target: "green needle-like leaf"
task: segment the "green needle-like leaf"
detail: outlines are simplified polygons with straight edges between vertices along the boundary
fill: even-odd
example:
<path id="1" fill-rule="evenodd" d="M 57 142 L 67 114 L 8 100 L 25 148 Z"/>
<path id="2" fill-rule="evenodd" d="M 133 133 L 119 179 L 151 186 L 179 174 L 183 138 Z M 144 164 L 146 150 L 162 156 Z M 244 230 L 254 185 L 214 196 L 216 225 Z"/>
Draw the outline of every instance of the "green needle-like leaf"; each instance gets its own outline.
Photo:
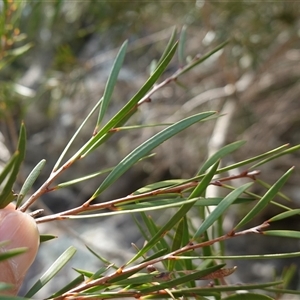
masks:
<path id="1" fill-rule="evenodd" d="M 22 247 L 23 248 L 18 248 L 7 250 L 9 251 L 1 252 L 0 255 L 0 261 L 3 261 L 15 256 L 16 256 L 25 252 L 29 249 L 28 248 Z"/>
<path id="2" fill-rule="evenodd" d="M 246 143 L 245 141 L 239 141 L 232 143 L 223 147 L 220 149 L 207 160 L 200 169 L 198 173 L 198 174 L 202 174 L 215 163 L 215 162 L 238 149 Z"/>
<path id="3" fill-rule="evenodd" d="M 46 160 L 44 159 L 37 164 L 28 176 L 23 185 L 19 194 L 18 193 L 16 208 L 17 208 L 21 205 L 22 201 L 26 195 L 32 187 L 37 178 L 38 177 L 46 162 Z"/>
<path id="4" fill-rule="evenodd" d="M 269 230 L 261 232 L 265 235 L 272 236 L 282 237 L 291 238 L 295 238 L 299 239 L 300 237 L 300 231 L 286 230 Z"/>
<path id="5" fill-rule="evenodd" d="M 97 132 L 101 122 L 102 121 L 107 109 L 110 100 L 115 86 L 116 84 L 119 73 L 123 64 L 127 48 L 128 43 L 126 40 L 121 47 L 114 62 L 113 66 L 104 90 L 103 99 L 100 109 L 96 126 L 95 131 L 96 132 Z"/>
<path id="6" fill-rule="evenodd" d="M 233 202 L 244 192 L 254 183 L 247 183 L 236 189 L 226 196 L 218 205 L 208 216 L 201 225 L 195 234 L 193 238 L 195 239 L 203 234 L 213 223 L 217 221 L 217 220 Z"/>
<path id="7" fill-rule="evenodd" d="M 266 158 L 252 166 L 251 167 L 250 169 L 254 169 L 261 165 L 265 164 L 270 161 L 282 156 L 285 155 L 292 153 L 299 150 L 300 149 L 300 145 L 296 145 L 296 146 L 290 148 L 278 153 L 275 153 L 275 154 L 271 156 Z"/>
<path id="8" fill-rule="evenodd" d="M 174 27 L 172 33 L 172 34 L 164 51 L 162 55 L 157 64 L 159 66 L 161 63 L 166 57 L 171 50 L 175 43 L 176 39 L 177 30 L 176 27 Z"/>
<path id="9" fill-rule="evenodd" d="M 222 173 L 233 169 L 239 168 L 243 166 L 251 163 L 258 160 L 263 159 L 277 153 L 277 154 L 280 152 L 285 152 L 282 150 L 286 148 L 290 145 L 288 144 L 286 144 L 279 147 L 262 154 L 236 163 L 222 168 L 218 170 L 218 173 Z M 254 167 L 252 166 L 248 169 L 254 169 Z M 288 148 L 287 150 L 289 150 Z"/>
<path id="10" fill-rule="evenodd" d="M 174 235 L 172 244 L 171 248 L 171 252 L 175 251 L 175 250 L 179 249 L 182 244 L 183 234 L 184 218 L 182 218 L 178 225 L 176 229 L 176 231 Z M 175 264 L 175 260 L 169 260 L 168 263 L 168 271 L 173 271 Z"/>
<path id="11" fill-rule="evenodd" d="M 294 168 L 295 167 L 292 167 L 271 187 L 259 201 L 250 211 L 239 223 L 235 226 L 234 231 L 242 226 L 246 224 L 254 218 L 258 213 L 262 211 L 269 202 L 273 199 L 290 176 Z"/>
<path id="12" fill-rule="evenodd" d="M 46 242 L 52 240 L 52 239 L 56 239 L 57 237 L 57 236 L 49 234 L 41 234 L 40 237 L 40 243 Z"/>
<path id="13" fill-rule="evenodd" d="M 296 210 L 287 211 L 279 214 L 273 217 L 266 221 L 268 223 L 277 221 L 288 218 L 289 217 L 296 215 L 300 215 L 300 209 L 294 209 Z"/>
<path id="14" fill-rule="evenodd" d="M 186 35 L 187 27 L 185 24 L 182 28 L 180 35 L 178 49 L 178 54 L 179 64 L 180 66 L 184 66 L 186 62 L 185 59 L 185 53 L 186 39 Z"/>
<path id="15" fill-rule="evenodd" d="M 44 286 L 61 270 L 74 255 L 76 253 L 76 249 L 75 248 L 71 246 L 54 262 L 51 266 L 41 277 L 32 287 L 27 293 L 25 296 L 30 298 L 34 295 Z"/>
<path id="16" fill-rule="evenodd" d="M 106 178 L 100 186 L 92 196 L 91 200 L 96 198 L 98 196 L 108 187 L 114 182 L 131 167 L 140 159 L 154 149 L 159 145 L 164 142 L 168 139 L 187 128 L 196 123 L 214 114 L 216 112 L 205 112 L 189 117 L 178 122 L 168 127 L 157 134 L 139 146 L 122 160 L 113 170 Z"/>

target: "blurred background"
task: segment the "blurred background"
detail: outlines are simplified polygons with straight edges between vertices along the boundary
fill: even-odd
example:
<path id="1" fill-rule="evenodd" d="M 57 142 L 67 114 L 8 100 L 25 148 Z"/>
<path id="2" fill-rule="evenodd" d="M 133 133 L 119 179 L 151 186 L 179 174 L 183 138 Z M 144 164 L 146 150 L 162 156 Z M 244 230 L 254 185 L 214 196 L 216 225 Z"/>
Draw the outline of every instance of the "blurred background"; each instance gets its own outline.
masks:
<path id="1" fill-rule="evenodd" d="M 1 20 L 0 71 L 0 122 L 1 142 L 0 161 L 5 162 L 16 146 L 20 122 L 24 119 L 28 134 L 27 156 L 19 180 L 21 184 L 35 165 L 45 157 L 47 165 L 36 183 L 36 188 L 44 182 L 61 152 L 69 139 L 102 94 L 115 56 L 123 41 L 127 39 L 129 44 L 124 66 L 120 74 L 107 117 L 114 115 L 139 88 L 149 76 L 152 62 L 160 58 L 175 25 L 179 35 L 182 30 L 186 31 L 186 44 L 185 55 L 188 61 L 197 55 L 201 56 L 229 38 L 230 43 L 207 61 L 154 95 L 152 102 L 140 107 L 140 112 L 131 120 L 132 124 L 162 123 L 177 120 L 190 114 L 208 110 L 219 110 L 224 117 L 184 132 L 159 147 L 154 157 L 138 165 L 124 175 L 116 184 L 117 188 L 108 190 L 98 201 L 104 201 L 127 195 L 145 184 L 160 180 L 193 176 L 207 156 L 223 145 L 241 139 L 247 140 L 247 144 L 222 163 L 227 164 L 251 157 L 287 143 L 294 145 L 300 143 L 300 84 L 300 3 L 287 1 L 267 2 L 235 1 L 92 1 L 7 1 L 0 1 Z M 73 244 L 71 229 L 84 230 L 84 237 L 91 235 L 93 240 L 100 241 L 95 246 L 122 263 L 130 251 L 130 243 L 138 240 L 138 234 L 133 224 L 125 217 L 97 220 L 97 232 L 86 233 L 90 227 L 71 223 L 59 225 L 60 245 L 46 246 L 28 277 L 28 285 L 36 279 L 36 274 L 43 271 L 45 261 L 52 261 L 66 248 L 64 242 Z M 127 131 L 114 136 L 111 140 L 63 175 L 60 180 L 65 181 L 114 166 L 137 145 L 152 135 L 157 129 Z M 94 191 L 103 179 L 97 178 L 68 189 L 50 193 L 42 198 L 36 206 L 55 212 L 82 204 Z M 283 192 L 292 199 L 291 207 L 299 207 L 300 199 L 299 152 L 264 166 L 260 178 L 272 184 L 292 165 L 296 165 L 296 170 Z M 293 240 L 281 245 L 274 239 L 254 241 L 248 239 L 227 243 L 229 253 L 250 253 L 299 251 L 299 241 Z M 286 266 L 300 263 L 296 260 L 275 261 L 271 264 L 236 262 L 241 271 L 236 281 L 264 280 L 274 275 L 274 267 L 279 275 Z M 71 152 L 79 148 L 92 134 L 95 123 L 91 123 L 83 131 L 79 139 L 74 144 Z M 172 75 L 184 62 L 175 57 L 163 78 Z M 258 225 L 276 212 L 276 207 L 252 222 Z M 287 224 L 283 224 L 285 229 L 299 229 L 299 218 L 295 218 Z M 239 217 L 238 212 L 233 212 L 225 225 L 229 228 Z M 297 270 L 292 288 L 297 288 L 297 275 Z M 116 238 L 109 242 L 108 236 Z M 262 193 L 263 189 L 254 192 Z"/>

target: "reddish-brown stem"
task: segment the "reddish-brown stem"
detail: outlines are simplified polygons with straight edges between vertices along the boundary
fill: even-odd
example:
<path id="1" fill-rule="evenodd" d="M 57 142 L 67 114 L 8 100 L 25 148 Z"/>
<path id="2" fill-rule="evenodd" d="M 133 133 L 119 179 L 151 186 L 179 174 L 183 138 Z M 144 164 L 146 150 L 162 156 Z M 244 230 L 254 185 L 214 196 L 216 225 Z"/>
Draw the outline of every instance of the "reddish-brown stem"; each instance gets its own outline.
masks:
<path id="1" fill-rule="evenodd" d="M 123 203 L 127 203 L 136 201 L 145 198 L 162 194 L 176 193 L 180 194 L 187 189 L 192 188 L 198 185 L 200 183 L 197 181 L 193 181 L 184 184 L 173 187 L 167 188 L 163 188 L 141 194 L 137 195 L 130 195 L 103 203 L 93 204 L 85 203 L 78 207 L 55 214 L 49 216 L 41 217 L 36 219 L 36 223 L 41 223 L 48 222 L 56 220 L 62 220 L 67 219 L 67 216 L 80 214 L 85 212 L 92 211 L 102 210 L 104 209 L 117 210 L 117 206 Z M 221 178 L 216 181 L 213 181 L 209 184 L 218 185 L 222 185 L 219 183 L 226 181 L 232 180 L 240 178 L 248 178 L 252 179 L 252 177 L 249 177 L 247 170 L 237 175 Z M 256 171 L 256 174 L 259 174 L 259 171 Z"/>

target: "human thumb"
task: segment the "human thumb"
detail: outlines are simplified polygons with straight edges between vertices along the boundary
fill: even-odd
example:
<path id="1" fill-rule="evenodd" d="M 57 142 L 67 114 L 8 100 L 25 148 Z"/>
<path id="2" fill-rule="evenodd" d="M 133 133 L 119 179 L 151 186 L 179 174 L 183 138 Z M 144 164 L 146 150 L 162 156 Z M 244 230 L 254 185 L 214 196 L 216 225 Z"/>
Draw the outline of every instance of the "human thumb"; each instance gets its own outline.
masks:
<path id="1" fill-rule="evenodd" d="M 6 294 L 13 295 L 17 294 L 17 293 L 20 288 L 27 271 L 33 262 L 37 253 L 39 242 L 39 235 L 36 224 L 32 217 L 25 213 L 14 210 L 14 206 L 10 205 L 8 207 L 0 210 L 0 242 L 9 241 L 9 243 L 1 247 L 0 248 L 0 253 L 12 249 L 22 247 L 26 247 L 27 251 L 21 254 L 0 262 L 0 281 L 14 285 L 12 289 L 7 290 Z"/>

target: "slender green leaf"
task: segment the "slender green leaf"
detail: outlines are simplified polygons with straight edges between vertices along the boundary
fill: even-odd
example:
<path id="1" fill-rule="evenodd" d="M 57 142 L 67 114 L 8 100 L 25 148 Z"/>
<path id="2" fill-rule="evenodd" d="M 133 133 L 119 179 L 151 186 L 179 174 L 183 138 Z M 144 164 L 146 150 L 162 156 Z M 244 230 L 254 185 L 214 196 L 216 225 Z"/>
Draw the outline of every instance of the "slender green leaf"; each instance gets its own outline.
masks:
<path id="1" fill-rule="evenodd" d="M 139 146 L 128 155 L 119 163 L 102 183 L 90 199 L 94 199 L 99 196 L 102 192 L 114 182 L 131 167 L 140 159 L 151 151 L 159 145 L 168 139 L 175 135 L 181 131 L 202 120 L 214 114 L 216 112 L 205 112 L 189 117 L 178 122 L 168 127 L 152 137 Z"/>
<path id="2" fill-rule="evenodd" d="M 214 259 L 243 260 L 249 260 L 253 259 L 257 260 L 258 259 L 263 260 L 283 258 L 289 258 L 298 257 L 300 256 L 300 252 L 290 252 L 288 253 L 279 253 L 271 254 L 251 255 L 236 255 L 232 256 L 224 255 L 213 255 L 209 257 L 201 255 L 202 256 L 176 256 L 177 261 L 178 260 L 192 260 L 201 259 L 199 260 L 208 259 Z"/>
<path id="3" fill-rule="evenodd" d="M 190 243 L 190 238 L 189 229 L 188 220 L 187 216 L 184 216 L 183 219 L 183 230 L 182 245 L 188 245 L 189 241 Z M 184 265 L 186 270 L 190 270 L 194 269 L 192 260 L 185 260 Z M 191 287 L 194 287 L 195 285 L 194 281 L 190 282 Z M 185 254 L 188 256 L 193 254 L 193 252 L 189 252 Z"/>
<path id="4" fill-rule="evenodd" d="M 224 198 L 213 211 L 208 216 L 203 222 L 197 231 L 194 236 L 194 239 L 200 236 L 218 219 L 233 202 L 245 191 L 254 183 L 247 183 L 233 191 Z"/>
<path id="5" fill-rule="evenodd" d="M 46 162 L 46 160 L 44 159 L 37 164 L 28 176 L 25 181 L 17 198 L 16 208 L 18 208 L 26 195 L 32 187 L 37 178 L 38 177 Z"/>
<path id="6" fill-rule="evenodd" d="M 28 252 L 28 248 L 24 247 L 19 247 L 21 248 L 16 248 L 8 250 L 4 252 L 1 252 L 0 255 L 0 261 L 3 261 L 15 256 L 19 255 L 26 252 L 27 250 Z"/>
<path id="7" fill-rule="evenodd" d="M 266 287 L 275 286 L 282 284 L 282 281 L 275 281 L 273 282 L 262 283 L 250 284 L 244 284 L 230 285 L 226 285 L 214 286 L 213 289 L 216 292 L 237 291 L 241 291 L 257 289 L 265 289 Z M 203 292 L 208 292 L 212 290 L 212 287 L 196 287 L 198 288 L 188 289 L 182 289 L 179 291 L 189 293 L 190 295 L 194 293 L 193 292 L 197 293 L 198 291 Z"/>
<path id="8" fill-rule="evenodd" d="M 105 88 L 103 96 L 103 101 L 102 101 L 96 126 L 95 132 L 98 131 L 98 128 L 105 114 L 112 95 L 114 88 L 116 84 L 119 73 L 123 64 L 127 48 L 128 43 L 126 40 L 121 47 L 114 62 L 112 69 L 107 82 Z"/>
<path id="9" fill-rule="evenodd" d="M 178 54 L 179 64 L 180 66 L 184 66 L 186 62 L 185 57 L 185 53 L 186 39 L 186 35 L 187 27 L 185 24 L 182 28 L 180 35 L 178 47 Z"/>
<path id="10" fill-rule="evenodd" d="M 261 232 L 265 235 L 272 236 L 282 237 L 291 238 L 295 238 L 299 239 L 300 237 L 300 231 L 286 230 L 269 230 Z"/>
<path id="11" fill-rule="evenodd" d="M 235 227 L 234 230 L 246 224 L 254 218 L 257 214 L 263 210 L 266 206 L 276 195 L 281 188 L 285 183 L 290 176 L 294 168 L 295 167 L 292 167 L 271 187 L 259 201 L 250 211 Z"/>
<path id="12" fill-rule="evenodd" d="M 256 178 L 255 182 L 259 184 L 267 189 L 270 189 L 271 187 L 271 185 L 257 178 Z M 278 192 L 277 196 L 282 198 L 288 201 L 291 201 L 291 199 L 287 196 L 281 192 Z"/>
<path id="13" fill-rule="evenodd" d="M 296 145 L 296 146 L 290 148 L 278 153 L 276 153 L 273 155 L 269 157 L 268 157 L 261 161 L 255 164 L 248 169 L 254 169 L 261 165 L 265 164 L 270 161 L 275 159 L 284 155 L 290 154 L 294 152 L 299 150 L 300 149 L 300 145 Z"/>
<path id="14" fill-rule="evenodd" d="M 176 229 L 174 236 L 172 240 L 171 252 L 175 251 L 175 250 L 179 249 L 182 244 L 183 234 L 184 218 L 182 218 L 179 223 Z M 168 268 L 167 266 L 168 271 L 173 271 L 175 264 L 175 260 L 169 260 L 168 263 Z"/>
<path id="15" fill-rule="evenodd" d="M 279 214 L 273 217 L 266 221 L 268 223 L 277 221 L 288 218 L 289 217 L 296 215 L 299 215 L 300 213 L 300 209 L 294 209 L 296 210 L 287 211 Z"/>
<path id="16" fill-rule="evenodd" d="M 64 188 L 69 186 L 72 185 L 76 184 L 80 182 L 88 180 L 96 177 L 109 172 L 113 170 L 113 166 L 112 168 L 108 168 L 91 174 L 78 178 L 65 182 L 59 184 L 54 188 L 57 189 Z"/>
<path id="17" fill-rule="evenodd" d="M 184 217 L 194 204 L 194 200 L 193 202 L 191 198 L 185 202 L 185 203 L 165 225 L 161 227 L 161 228 L 156 234 L 127 264 L 127 265 L 131 263 L 143 255 L 153 247 L 160 239 L 163 236 L 170 230 L 180 221 L 182 217 Z M 197 187 L 197 193 L 201 194 L 202 193 L 204 192 L 213 177 L 214 176 L 218 166 L 217 162 L 209 171 L 204 177 Z"/>
<path id="18" fill-rule="evenodd" d="M 40 278 L 32 287 L 27 293 L 24 297 L 29 297 L 29 298 L 36 294 L 39 290 L 49 282 L 67 263 L 74 255 L 76 251 L 76 249 L 72 246 L 71 245 L 51 266 Z"/>
<path id="19" fill-rule="evenodd" d="M 52 239 L 56 239 L 57 237 L 58 236 L 47 234 L 41 234 L 40 237 L 40 243 L 46 242 L 52 240 Z"/>
<path id="20" fill-rule="evenodd" d="M 246 143 L 245 141 L 238 141 L 233 143 L 232 143 L 225 146 L 220 149 L 207 160 L 200 169 L 198 173 L 198 174 L 202 174 L 203 173 L 217 161 L 222 158 L 238 149 Z"/>
<path id="21" fill-rule="evenodd" d="M 80 269 L 76 268 L 73 268 L 73 270 L 82 275 L 86 277 L 90 278 L 92 277 L 94 273 L 90 271 Z"/>
<path id="22" fill-rule="evenodd" d="M 290 145 L 288 144 L 286 144 L 279 147 L 262 154 L 259 155 L 236 163 L 222 168 L 218 170 L 218 173 L 222 173 L 233 169 L 239 168 L 243 166 L 251 163 L 258 160 L 263 159 L 272 155 L 284 151 L 282 150 L 286 148 Z M 249 168 L 253 170 L 253 166 Z"/>
<path id="23" fill-rule="evenodd" d="M 109 131 L 111 132 L 117 132 L 127 130 L 139 129 L 148 128 L 160 127 L 165 126 L 169 126 L 173 124 L 174 123 L 160 123 L 156 124 L 152 124 L 136 125 L 135 125 L 119 127 L 114 127 L 114 128 Z"/>
<path id="24" fill-rule="evenodd" d="M 150 234 L 150 240 L 153 236 L 157 235 L 156 234 L 159 230 L 159 228 L 155 223 L 151 217 L 152 216 L 146 216 L 146 214 L 142 213 L 141 214 L 141 215 L 148 230 Z M 156 252 L 157 252 L 163 249 L 168 249 L 170 252 L 170 248 L 168 244 L 165 240 L 164 237 L 161 237 L 161 238 L 155 246 L 153 247 Z"/>
<path id="25" fill-rule="evenodd" d="M 168 54 L 172 49 L 173 45 L 174 46 L 176 39 L 177 31 L 176 27 L 174 27 L 172 33 L 172 34 L 164 51 L 162 55 L 157 64 L 158 65 L 160 65 L 165 58 L 166 58 Z"/>
<path id="26" fill-rule="evenodd" d="M 194 189 L 191 194 L 190 193 L 189 199 L 202 196 L 204 192 L 203 187 L 203 180 L 198 183 L 198 184 Z M 212 171 L 213 169 L 215 173 L 213 175 L 211 179 L 212 179 L 214 175 L 215 175 L 220 162 L 218 159 L 216 162 L 215 161 L 212 167 Z M 208 174 L 211 174 L 209 171 Z M 209 181 L 208 186 L 210 183 Z"/>

